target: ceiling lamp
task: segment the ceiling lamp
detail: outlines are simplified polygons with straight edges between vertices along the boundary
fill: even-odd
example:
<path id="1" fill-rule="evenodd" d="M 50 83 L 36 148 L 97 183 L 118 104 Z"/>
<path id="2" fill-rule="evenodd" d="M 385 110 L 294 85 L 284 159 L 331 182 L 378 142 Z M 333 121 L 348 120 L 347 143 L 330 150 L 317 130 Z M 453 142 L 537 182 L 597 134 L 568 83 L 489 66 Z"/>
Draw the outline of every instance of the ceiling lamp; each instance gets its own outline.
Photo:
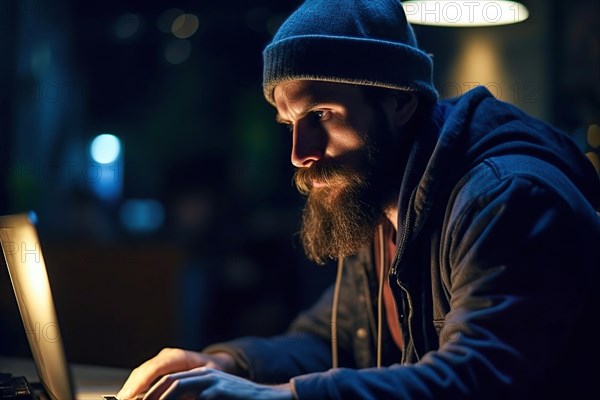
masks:
<path id="1" fill-rule="evenodd" d="M 529 15 L 527 8 L 519 2 L 494 0 L 496 1 L 455 1 L 433 0 L 421 0 L 419 1 L 404 1 L 402 2 L 408 22 L 412 24 L 436 26 L 459 27 L 496 26 L 518 23 L 526 20 Z"/>

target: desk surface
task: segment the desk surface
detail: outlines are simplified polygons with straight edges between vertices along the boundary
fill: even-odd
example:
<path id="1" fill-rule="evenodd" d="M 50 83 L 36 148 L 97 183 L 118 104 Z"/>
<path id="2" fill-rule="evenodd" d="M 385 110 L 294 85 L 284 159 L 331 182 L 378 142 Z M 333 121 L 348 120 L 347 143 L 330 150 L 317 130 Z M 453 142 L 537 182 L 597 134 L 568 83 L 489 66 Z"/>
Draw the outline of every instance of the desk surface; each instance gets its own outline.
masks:
<path id="1" fill-rule="evenodd" d="M 74 384 L 77 389 L 85 388 L 85 392 L 78 391 L 78 398 L 83 398 L 89 396 L 86 392 L 101 393 L 107 394 L 114 393 L 121 387 L 129 375 L 130 370 L 126 369 L 109 367 L 96 366 L 77 364 L 71 364 L 70 368 L 73 376 Z M 0 371 L 18 376 L 24 376 L 31 382 L 37 382 L 39 379 L 33 361 L 29 359 L 0 357 Z M 93 396 L 91 397 L 96 399 L 99 397 Z"/>

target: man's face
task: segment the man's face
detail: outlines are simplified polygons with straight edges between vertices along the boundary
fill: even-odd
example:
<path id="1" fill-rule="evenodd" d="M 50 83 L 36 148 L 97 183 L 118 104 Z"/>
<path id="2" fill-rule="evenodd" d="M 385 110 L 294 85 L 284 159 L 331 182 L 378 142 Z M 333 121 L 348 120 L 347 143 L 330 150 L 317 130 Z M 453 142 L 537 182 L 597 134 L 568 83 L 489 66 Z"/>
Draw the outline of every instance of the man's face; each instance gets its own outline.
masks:
<path id="1" fill-rule="evenodd" d="M 389 171 L 384 171 L 385 167 L 389 167 L 392 133 L 383 109 L 371 106 L 366 100 L 361 89 L 357 86 L 344 84 L 312 81 L 294 81 L 283 83 L 275 88 L 274 95 L 278 115 L 276 120 L 289 126 L 292 133 L 291 163 L 298 168 L 293 178 L 298 190 L 308 198 L 302 217 L 301 237 L 307 256 L 315 262 L 323 263 L 327 260 L 354 254 L 372 239 L 375 228 L 384 216 L 384 211 L 397 191 L 396 183 L 384 182 L 383 176 L 387 174 L 389 180 Z"/>

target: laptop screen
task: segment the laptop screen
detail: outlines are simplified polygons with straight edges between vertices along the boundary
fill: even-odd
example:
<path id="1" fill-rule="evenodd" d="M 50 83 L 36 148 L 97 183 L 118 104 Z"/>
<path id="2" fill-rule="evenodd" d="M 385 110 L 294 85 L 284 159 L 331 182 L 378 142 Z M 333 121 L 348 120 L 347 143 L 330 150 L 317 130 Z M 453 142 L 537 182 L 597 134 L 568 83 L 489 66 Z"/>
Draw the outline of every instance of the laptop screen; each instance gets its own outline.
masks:
<path id="1" fill-rule="evenodd" d="M 44 259 L 34 222 L 36 218 L 34 213 L 0 216 L 0 240 L 17 302 L 33 357 L 41 382 L 49 396 L 55 400 L 74 399 L 73 390 L 67 365 Z"/>

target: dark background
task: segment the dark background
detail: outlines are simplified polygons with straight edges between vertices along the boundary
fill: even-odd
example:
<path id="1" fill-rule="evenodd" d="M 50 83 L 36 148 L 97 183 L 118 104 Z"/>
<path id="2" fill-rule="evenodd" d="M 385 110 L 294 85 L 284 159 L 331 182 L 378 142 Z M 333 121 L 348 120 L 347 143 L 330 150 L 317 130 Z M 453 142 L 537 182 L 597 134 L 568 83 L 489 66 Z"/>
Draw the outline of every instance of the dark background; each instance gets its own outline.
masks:
<path id="1" fill-rule="evenodd" d="M 271 335 L 282 331 L 298 311 L 310 305 L 334 277 L 334 266 L 317 267 L 304 259 L 296 235 L 303 200 L 291 185 L 290 135 L 274 123 L 274 110 L 263 100 L 261 86 L 261 52 L 281 22 L 301 2 L 274 0 L 240 1 L 149 1 L 1 0 L 0 9 L 0 215 L 35 209 L 39 218 L 39 230 L 69 361 L 133 367 L 167 346 L 199 349 L 210 343 L 243 335 Z M 486 85 L 494 94 L 567 131 L 598 166 L 600 91 L 600 41 L 597 28 L 600 6 L 596 0 L 567 1 L 524 1 L 532 16 L 518 25 L 480 28 L 414 27 L 421 47 L 434 55 L 436 84 L 443 98 L 460 94 L 477 84 Z M 26 356 L 30 355 L 6 269 L 0 265 L 0 355 Z M 89 156 L 90 141 L 100 133 L 112 133 L 121 139 L 122 157 L 102 170 Z M 197 16 L 197 31 L 185 40 L 158 29 L 170 21 L 163 12 L 174 7 Z M 34 333 L 44 340 L 43 320 Z"/>

